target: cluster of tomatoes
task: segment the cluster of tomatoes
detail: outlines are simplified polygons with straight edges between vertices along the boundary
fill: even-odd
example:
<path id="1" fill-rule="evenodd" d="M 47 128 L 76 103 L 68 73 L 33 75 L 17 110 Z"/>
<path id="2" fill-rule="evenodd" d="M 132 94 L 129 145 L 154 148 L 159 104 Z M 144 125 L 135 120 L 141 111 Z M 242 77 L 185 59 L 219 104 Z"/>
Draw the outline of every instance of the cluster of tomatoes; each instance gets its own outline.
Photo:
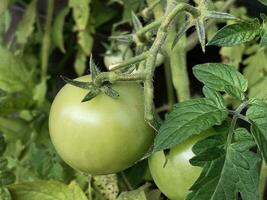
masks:
<path id="1" fill-rule="evenodd" d="M 114 99 L 101 93 L 91 100 L 86 102 L 80 102 L 88 92 L 88 90 L 77 87 L 67 84 L 61 89 L 55 98 L 50 111 L 49 124 L 50 135 L 53 143 L 57 151 L 63 160 L 75 169 L 93 175 L 100 175 L 116 173 L 125 169 L 133 165 L 144 156 L 151 146 L 156 132 L 144 121 L 144 98 L 143 89 L 141 85 L 137 83 L 124 82 L 111 85 L 120 95 L 118 99 Z M 157 185 L 166 196 L 173 200 L 184 199 L 190 187 L 200 173 L 200 168 L 191 166 L 188 160 L 194 156 L 191 149 L 193 144 L 203 136 L 199 136 L 191 139 L 183 144 L 171 149 L 166 166 L 164 166 L 165 158 L 163 152 L 158 152 L 152 155 L 149 159 L 149 166 L 152 177 Z M 122 56 L 122 52 L 126 50 L 122 45 L 118 50 L 122 51 L 115 55 L 107 55 L 104 60 L 107 67 L 113 64 L 123 61 L 126 57 Z M 91 76 L 84 76 L 77 79 L 78 81 L 87 82 L 91 81 Z M 125 55 L 132 56 L 132 52 L 128 51 Z M 162 60 L 158 65 L 162 64 L 163 60 L 163 55 Z"/>

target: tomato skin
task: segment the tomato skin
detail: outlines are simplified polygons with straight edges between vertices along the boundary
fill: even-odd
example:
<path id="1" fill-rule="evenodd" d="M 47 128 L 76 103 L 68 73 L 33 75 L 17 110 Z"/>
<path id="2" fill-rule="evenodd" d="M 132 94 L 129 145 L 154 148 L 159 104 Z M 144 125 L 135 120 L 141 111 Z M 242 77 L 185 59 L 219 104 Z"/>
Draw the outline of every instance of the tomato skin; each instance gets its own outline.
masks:
<path id="1" fill-rule="evenodd" d="M 136 83 L 125 83 L 121 84 L 119 83 L 112 86 L 121 96 L 116 100 L 101 93 L 91 100 L 83 103 L 81 101 L 89 91 L 67 84 L 63 87 L 57 95 L 51 107 L 49 119 L 49 129 L 52 142 L 61 158 L 72 167 L 83 172 L 95 175 L 101 175 L 115 173 L 123 170 L 131 166 L 144 155 L 153 142 L 154 132 L 144 120 L 143 90 L 141 86 Z M 75 80 L 84 81 L 90 81 L 90 76 L 84 76 Z"/>
<path id="2" fill-rule="evenodd" d="M 165 167 L 163 167 L 165 162 L 165 157 L 163 151 L 157 152 L 152 155 L 149 159 L 149 165 L 150 171 L 155 183 L 158 187 L 166 196 L 172 200 L 184 200 L 186 196 L 189 192 L 189 189 L 200 175 L 202 168 L 196 166 L 192 166 L 189 161 L 194 155 L 191 149 L 196 142 L 201 139 L 211 134 L 210 130 L 195 136 L 194 136 L 188 140 L 183 143 L 178 145 L 171 149 L 168 157 L 168 161 Z"/>

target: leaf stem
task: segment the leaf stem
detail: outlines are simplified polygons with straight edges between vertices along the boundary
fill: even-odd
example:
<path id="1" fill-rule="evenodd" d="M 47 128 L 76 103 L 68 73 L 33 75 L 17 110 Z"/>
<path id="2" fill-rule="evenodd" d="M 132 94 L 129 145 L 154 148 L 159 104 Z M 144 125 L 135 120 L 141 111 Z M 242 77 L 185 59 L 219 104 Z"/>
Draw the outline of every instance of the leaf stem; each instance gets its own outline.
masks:
<path id="1" fill-rule="evenodd" d="M 241 104 L 240 105 L 234 112 L 233 115 L 233 119 L 232 119 L 228 134 L 227 141 L 227 146 L 231 145 L 232 139 L 234 132 L 236 124 L 238 119 L 241 114 L 240 114 L 245 107 L 248 107 L 246 106 L 250 103 L 247 101 L 246 101 Z"/>

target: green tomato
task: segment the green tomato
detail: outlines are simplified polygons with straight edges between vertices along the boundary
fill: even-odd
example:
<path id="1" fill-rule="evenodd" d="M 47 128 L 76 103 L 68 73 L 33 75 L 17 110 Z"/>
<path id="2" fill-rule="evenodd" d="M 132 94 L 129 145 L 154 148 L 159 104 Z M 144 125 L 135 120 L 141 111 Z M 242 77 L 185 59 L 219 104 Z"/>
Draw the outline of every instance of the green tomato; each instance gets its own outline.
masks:
<path id="1" fill-rule="evenodd" d="M 153 143 L 154 133 L 153 129 L 144 121 L 144 100 L 143 89 L 138 83 L 123 83 L 113 84 L 113 89 L 117 91 L 121 96 L 116 100 L 101 93 L 91 100 L 83 103 L 81 101 L 88 92 L 88 90 L 83 89 L 67 84 L 63 87 L 57 95 L 51 107 L 49 119 L 49 129 L 52 142 L 61 158 L 72 167 L 83 172 L 95 175 L 100 175 L 116 173 L 125 169 L 131 166 L 142 157 Z M 85 76 L 75 79 L 79 81 L 91 81 L 91 76 Z"/>
<path id="2" fill-rule="evenodd" d="M 111 70 L 110 67 L 111 65 L 120 63 L 132 57 L 133 57 L 133 53 L 131 49 L 130 49 L 128 45 L 124 44 L 119 44 L 118 46 L 118 50 L 115 52 L 111 52 L 111 50 L 108 50 L 104 58 L 104 63 L 107 69 L 110 70 Z"/>
<path id="3" fill-rule="evenodd" d="M 158 67 L 163 64 L 164 60 L 164 57 L 162 53 L 158 53 L 156 59 L 156 64 L 155 62 L 156 67 Z"/>
<path id="4" fill-rule="evenodd" d="M 149 166 L 151 174 L 155 182 L 158 187 L 166 196 L 172 200 L 184 200 L 186 196 L 189 192 L 189 189 L 200 175 L 202 169 L 196 166 L 192 166 L 189 161 L 194 155 L 191 149 L 196 142 L 201 139 L 211 134 L 213 131 L 209 130 L 198 135 L 194 136 L 183 143 L 176 146 L 170 150 L 168 157 L 168 161 L 165 167 L 164 166 L 165 160 L 165 156 L 163 151 L 157 152 L 149 158 Z"/>

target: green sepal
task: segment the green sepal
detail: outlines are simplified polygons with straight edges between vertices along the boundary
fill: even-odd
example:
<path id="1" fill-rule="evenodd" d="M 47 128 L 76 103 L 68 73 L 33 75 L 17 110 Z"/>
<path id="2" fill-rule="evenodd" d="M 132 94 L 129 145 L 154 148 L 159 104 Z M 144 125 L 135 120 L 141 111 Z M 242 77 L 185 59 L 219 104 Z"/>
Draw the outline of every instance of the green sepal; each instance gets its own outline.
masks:
<path id="1" fill-rule="evenodd" d="M 101 87 L 101 91 L 106 95 L 114 99 L 118 99 L 119 98 L 119 94 L 116 90 L 112 89 L 111 84 L 107 84 L 109 85 L 105 85 Z"/>
<path id="2" fill-rule="evenodd" d="M 60 77 L 67 83 L 80 88 L 85 89 L 91 89 L 93 87 L 93 83 L 89 82 L 84 82 L 73 80 L 61 75 Z"/>
<path id="3" fill-rule="evenodd" d="M 92 56 L 90 58 L 90 71 L 92 78 L 93 82 L 94 81 L 98 74 L 102 73 L 101 72 L 97 66 L 94 62 Z"/>
<path id="4" fill-rule="evenodd" d="M 83 102 L 89 101 L 90 100 L 97 96 L 101 91 L 99 88 L 93 87 L 86 95 L 82 101 Z"/>

